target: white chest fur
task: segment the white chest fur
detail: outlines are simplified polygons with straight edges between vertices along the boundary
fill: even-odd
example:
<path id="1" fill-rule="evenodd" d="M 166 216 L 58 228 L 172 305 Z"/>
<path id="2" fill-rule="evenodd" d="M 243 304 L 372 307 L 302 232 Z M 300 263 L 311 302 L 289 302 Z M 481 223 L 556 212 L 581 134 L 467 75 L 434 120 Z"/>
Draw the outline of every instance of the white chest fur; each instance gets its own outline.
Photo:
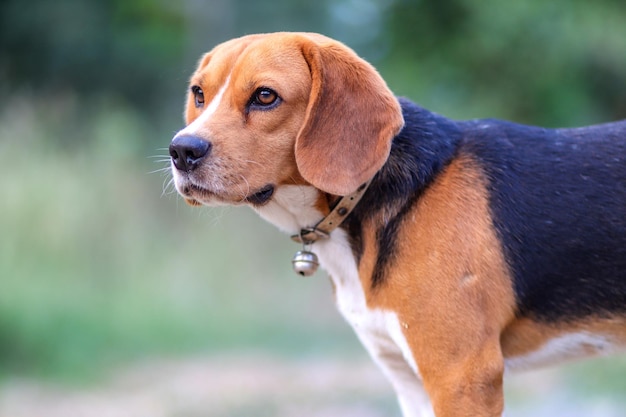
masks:
<path id="1" fill-rule="evenodd" d="M 365 295 L 359 276 L 356 263 L 346 233 L 340 229 L 336 229 L 331 234 L 331 239 L 317 241 L 313 246 L 312 250 L 318 255 L 321 265 L 330 275 L 335 286 L 337 306 L 342 314 L 360 335 L 367 329 L 372 333 L 381 335 L 385 334 L 390 339 L 389 323 L 394 313 L 368 308 Z M 301 228 L 314 226 L 323 216 L 314 206 L 318 196 L 318 192 L 314 187 L 296 186 L 284 186 L 277 189 L 271 202 L 257 210 L 262 217 L 289 234 L 296 234 Z"/>
<path id="2" fill-rule="evenodd" d="M 313 245 L 313 251 L 318 255 L 321 265 L 330 275 L 335 287 L 337 308 L 354 329 L 362 342 L 375 359 L 379 355 L 388 353 L 380 350 L 393 350 L 401 354 L 417 375 L 417 368 L 403 334 L 397 315 L 393 312 L 368 307 L 355 260 L 345 232 L 340 229 L 335 229 L 328 240 L 320 240 Z M 262 217 L 288 233 L 295 234 L 302 228 L 314 226 L 323 216 L 314 206 L 319 193 L 314 187 L 296 186 L 284 186 L 277 189 L 271 202 L 257 210 Z"/>
<path id="3" fill-rule="evenodd" d="M 336 229 L 331 234 L 330 239 L 317 241 L 311 249 L 317 254 L 324 269 L 329 272 L 334 284 L 338 309 L 355 331 L 358 337 L 369 353 L 389 379 L 398 394 L 401 407 L 405 416 L 430 415 L 432 411 L 427 397 L 423 392 L 419 378 L 419 371 L 404 335 L 401 324 L 395 312 L 371 308 L 367 304 L 365 293 L 358 273 L 358 269 L 346 233 L 341 229 Z M 314 226 L 322 217 L 321 213 L 314 208 L 319 193 L 314 187 L 284 186 L 277 189 L 271 202 L 257 210 L 262 217 L 288 233 L 295 234 L 302 228 Z"/>
<path id="4" fill-rule="evenodd" d="M 351 324 L 361 341 L 377 362 L 381 356 L 401 355 L 404 361 L 411 366 L 413 372 L 417 375 L 418 370 L 401 328 L 401 324 L 396 313 L 392 311 L 388 311 L 368 307 L 364 289 L 358 273 L 357 266 L 345 232 L 341 229 L 333 232 L 332 239 L 320 243 L 317 251 L 322 265 L 330 273 L 335 287 L 336 301 L 339 310 L 347 321 Z"/>

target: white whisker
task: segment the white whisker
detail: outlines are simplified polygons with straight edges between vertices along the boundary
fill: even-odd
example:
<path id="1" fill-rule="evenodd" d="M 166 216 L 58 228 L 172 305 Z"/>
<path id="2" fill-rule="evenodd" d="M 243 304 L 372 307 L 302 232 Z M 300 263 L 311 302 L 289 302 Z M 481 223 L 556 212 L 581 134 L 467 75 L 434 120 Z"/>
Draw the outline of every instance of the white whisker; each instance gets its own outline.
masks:
<path id="1" fill-rule="evenodd" d="M 168 166 L 169 167 L 165 167 L 154 170 L 148 172 L 148 174 L 152 174 L 161 173 L 166 175 L 170 173 L 170 167 Z"/>
<path id="2" fill-rule="evenodd" d="M 264 166 L 260 162 L 246 159 L 242 159 L 236 158 L 231 157 L 230 159 L 235 162 L 240 163 L 257 164 L 255 165 Z"/>
<path id="3" fill-rule="evenodd" d="M 155 163 L 163 166 L 162 167 L 148 172 L 148 174 L 160 174 L 165 176 L 169 176 L 171 172 L 171 157 L 166 154 L 158 154 L 146 156 L 147 159 L 151 159 Z M 167 151 L 168 148 L 159 148 L 156 150 L 160 152 L 163 151 Z M 164 186 L 163 194 L 165 194 L 165 188 Z"/>
<path id="4" fill-rule="evenodd" d="M 163 181 L 162 192 L 161 196 L 163 197 L 164 196 L 173 194 L 177 192 L 176 188 L 174 184 L 174 178 L 170 176 L 169 181 L 167 178 Z"/>
<path id="5" fill-rule="evenodd" d="M 206 213 L 211 213 L 210 218 L 211 222 L 210 223 L 210 227 L 214 227 L 220 224 L 225 216 L 230 210 L 232 206 L 223 206 L 221 207 L 215 207 L 210 210 L 206 211 Z"/>
<path id="6" fill-rule="evenodd" d="M 244 193 L 242 193 L 242 198 L 240 202 L 244 202 L 246 198 L 249 194 L 251 189 L 250 186 L 249 182 L 247 180 L 244 176 L 240 174 L 240 176 L 243 180 L 245 183 L 247 187 L 247 191 Z M 243 190 L 240 185 L 240 191 L 244 191 Z"/>
<path id="7" fill-rule="evenodd" d="M 260 166 L 264 166 L 259 162 L 250 160 L 241 160 L 241 162 L 249 163 L 252 164 L 256 164 Z"/>

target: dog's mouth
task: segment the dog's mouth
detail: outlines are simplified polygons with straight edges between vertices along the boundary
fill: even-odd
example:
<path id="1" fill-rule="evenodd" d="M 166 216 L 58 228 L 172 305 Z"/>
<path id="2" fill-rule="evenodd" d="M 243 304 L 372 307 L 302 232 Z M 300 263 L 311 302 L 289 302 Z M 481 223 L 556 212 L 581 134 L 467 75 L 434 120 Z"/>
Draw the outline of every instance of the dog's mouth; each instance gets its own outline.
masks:
<path id="1" fill-rule="evenodd" d="M 195 206 L 204 204 L 208 206 L 226 204 L 237 205 L 243 203 L 248 203 L 258 207 L 267 204 L 273 195 L 275 190 L 275 186 L 271 184 L 266 185 L 257 191 L 245 197 L 225 195 L 191 183 L 186 183 L 179 188 L 180 193 L 188 204 Z"/>
<path id="2" fill-rule="evenodd" d="M 275 186 L 271 184 L 268 184 L 255 193 L 251 195 L 246 198 L 247 201 L 255 206 L 261 206 L 265 204 L 270 200 L 273 195 L 275 190 Z"/>

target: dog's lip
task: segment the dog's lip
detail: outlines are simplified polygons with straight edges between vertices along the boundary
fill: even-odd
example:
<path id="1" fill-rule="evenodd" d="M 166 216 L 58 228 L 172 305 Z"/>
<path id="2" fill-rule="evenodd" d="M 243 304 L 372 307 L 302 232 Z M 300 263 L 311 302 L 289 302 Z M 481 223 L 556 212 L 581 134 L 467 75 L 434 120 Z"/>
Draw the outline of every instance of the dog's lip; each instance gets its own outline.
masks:
<path id="1" fill-rule="evenodd" d="M 256 206 L 261 206 L 269 202 L 274 193 L 275 187 L 273 184 L 267 184 L 253 193 L 245 197 L 232 198 L 232 196 L 223 195 L 202 186 L 197 185 L 192 182 L 185 182 L 187 183 L 181 184 L 180 193 L 186 200 L 190 200 L 201 203 L 207 202 L 220 202 L 230 204 L 239 204 L 246 202 Z"/>
<path id="2" fill-rule="evenodd" d="M 224 198 L 217 193 L 213 191 L 202 186 L 197 185 L 191 182 L 186 182 L 180 186 L 179 190 L 181 195 L 187 200 L 193 200 L 201 203 L 218 200 L 224 200 Z"/>
<path id="3" fill-rule="evenodd" d="M 272 184 L 267 184 L 256 192 L 246 197 L 246 201 L 256 206 L 260 206 L 264 205 L 269 202 L 269 201 L 273 195 L 276 187 Z"/>

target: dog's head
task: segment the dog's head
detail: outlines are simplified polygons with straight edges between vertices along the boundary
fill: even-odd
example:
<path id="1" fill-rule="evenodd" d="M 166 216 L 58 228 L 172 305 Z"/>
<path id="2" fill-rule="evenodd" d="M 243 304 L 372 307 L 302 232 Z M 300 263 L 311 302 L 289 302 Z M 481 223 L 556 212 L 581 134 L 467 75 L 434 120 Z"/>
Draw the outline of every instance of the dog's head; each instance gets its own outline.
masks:
<path id="1" fill-rule="evenodd" d="M 241 37 L 221 44 L 202 57 L 197 69 L 191 78 L 185 114 L 187 126 L 177 133 L 170 145 L 173 173 L 177 189 L 189 204 L 232 204 L 249 203 L 260 206 L 270 200 L 276 187 L 284 185 L 311 185 L 324 192 L 336 195 L 349 194 L 374 175 L 386 161 L 393 138 L 404 125 L 399 103 L 375 69 L 344 45 L 321 35 L 301 33 L 276 33 Z"/>

